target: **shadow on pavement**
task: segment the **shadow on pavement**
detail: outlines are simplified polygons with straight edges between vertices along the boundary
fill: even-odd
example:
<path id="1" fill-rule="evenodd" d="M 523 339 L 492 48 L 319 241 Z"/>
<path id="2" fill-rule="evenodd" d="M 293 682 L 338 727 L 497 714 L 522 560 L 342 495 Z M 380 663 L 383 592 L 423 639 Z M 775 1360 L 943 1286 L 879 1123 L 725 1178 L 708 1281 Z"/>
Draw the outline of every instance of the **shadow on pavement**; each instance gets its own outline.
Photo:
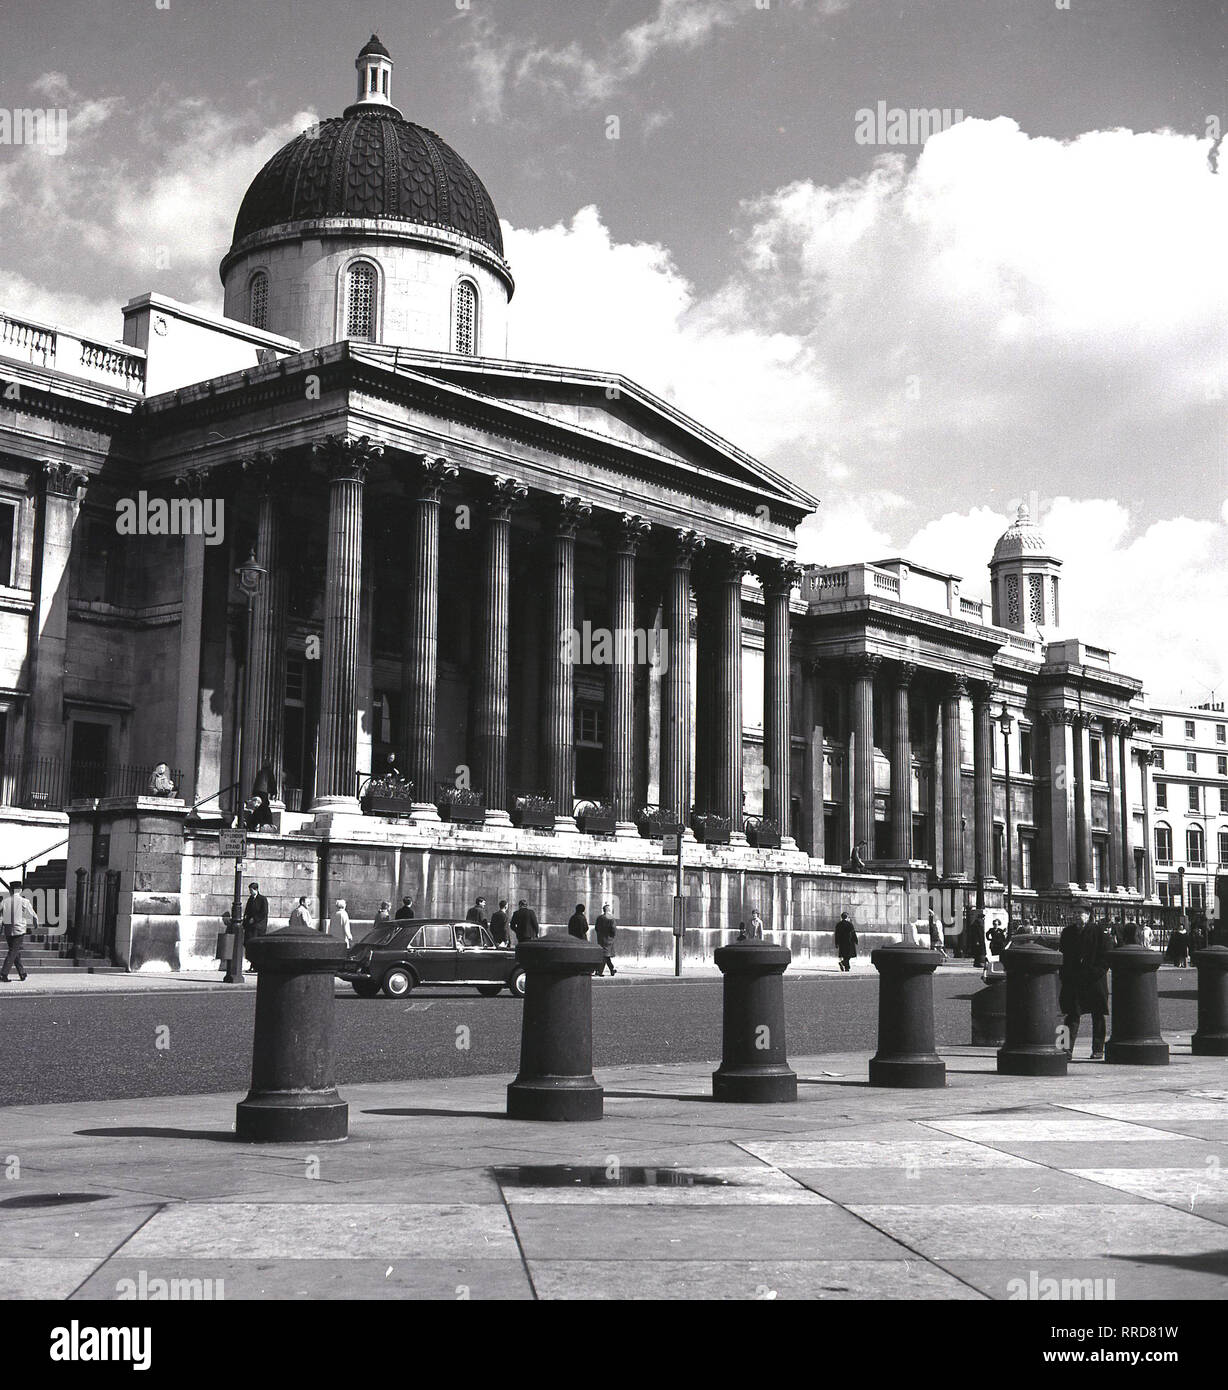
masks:
<path id="1" fill-rule="evenodd" d="M 370 1115 L 401 1117 L 435 1117 L 489 1119 L 507 1119 L 506 1111 L 483 1111 L 452 1109 L 424 1108 L 393 1108 L 391 1109 L 365 1109 L 360 1113 Z"/>
<path id="2" fill-rule="evenodd" d="M 190 1130 L 166 1127 L 116 1127 L 112 1128 L 86 1129 L 74 1132 L 77 1136 L 114 1138 L 131 1137 L 174 1139 L 201 1139 L 216 1142 L 240 1143 L 237 1135 L 231 1131 Z"/>
<path id="3" fill-rule="evenodd" d="M 1190 1271 L 1223 1275 L 1228 1274 L 1228 1250 L 1198 1254 L 1174 1254 L 1170 1255 L 1158 1254 L 1147 1255 L 1123 1253 L 1107 1257 L 1141 1264 L 1147 1264 L 1185 1269 Z"/>
<path id="4" fill-rule="evenodd" d="M 663 1092 L 649 1092 L 614 1090 L 605 1090 L 605 1097 L 611 1099 L 635 1099 L 658 1100 L 712 1103 L 713 1096 L 705 1094 L 682 1094 Z"/>

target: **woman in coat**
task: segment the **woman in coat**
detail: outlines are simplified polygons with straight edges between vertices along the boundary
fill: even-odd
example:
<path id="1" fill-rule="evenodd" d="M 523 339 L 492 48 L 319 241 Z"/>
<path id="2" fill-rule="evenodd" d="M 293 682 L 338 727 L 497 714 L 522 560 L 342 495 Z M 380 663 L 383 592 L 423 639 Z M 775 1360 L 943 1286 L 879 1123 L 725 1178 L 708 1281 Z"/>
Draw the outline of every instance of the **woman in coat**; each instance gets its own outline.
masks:
<path id="1" fill-rule="evenodd" d="M 841 972 L 851 972 L 850 960 L 857 955 L 857 935 L 853 924 L 847 912 L 843 912 L 835 928 L 834 935 L 836 951 L 839 958 Z"/>
<path id="2" fill-rule="evenodd" d="M 1113 947 L 1113 938 L 1110 929 L 1092 923 L 1089 912 L 1085 909 L 1080 912 L 1078 921 L 1070 924 L 1063 930 L 1059 943 L 1062 959 L 1060 975 L 1059 1005 L 1067 1032 L 1067 1055 L 1072 1054 L 1082 1014 L 1092 1015 L 1092 1060 L 1103 1060 L 1109 1003 L 1108 982 L 1108 956 Z"/>

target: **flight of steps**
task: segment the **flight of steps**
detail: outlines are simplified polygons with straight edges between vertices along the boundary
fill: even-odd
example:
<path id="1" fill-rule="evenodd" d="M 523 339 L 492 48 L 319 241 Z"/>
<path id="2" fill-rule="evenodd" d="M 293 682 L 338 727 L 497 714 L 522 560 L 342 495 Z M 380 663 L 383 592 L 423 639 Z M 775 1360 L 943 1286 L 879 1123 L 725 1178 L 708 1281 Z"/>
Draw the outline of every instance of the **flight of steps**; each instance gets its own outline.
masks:
<path id="1" fill-rule="evenodd" d="M 63 934 L 48 936 L 43 931 L 34 931 L 27 934 L 22 953 L 23 966 L 29 974 L 68 973 L 79 971 L 90 973 L 123 973 L 122 967 L 113 966 L 105 957 L 83 956 L 74 961 L 71 948 Z M 28 873 L 24 882 L 24 888 L 29 891 L 42 890 L 44 895 L 64 891 L 66 884 L 66 859 L 51 860 Z"/>

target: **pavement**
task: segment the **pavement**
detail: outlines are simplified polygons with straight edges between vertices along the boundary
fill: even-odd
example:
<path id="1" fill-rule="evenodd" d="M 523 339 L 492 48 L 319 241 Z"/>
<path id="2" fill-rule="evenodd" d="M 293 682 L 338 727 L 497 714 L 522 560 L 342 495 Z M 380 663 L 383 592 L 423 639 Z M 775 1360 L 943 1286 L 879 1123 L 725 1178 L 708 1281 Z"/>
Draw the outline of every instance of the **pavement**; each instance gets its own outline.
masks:
<path id="1" fill-rule="evenodd" d="M 711 1101 L 711 1063 L 604 1068 L 605 1119 L 584 1125 L 508 1121 L 504 1075 L 346 1086 L 351 1138 L 335 1145 L 248 1146 L 232 1134 L 236 1094 L 11 1107 L 0 1110 L 0 1298 L 113 1299 L 180 1284 L 178 1298 L 693 1299 L 1223 1299 L 1228 1283 L 1228 1062 L 1189 1055 L 1189 1034 L 1170 1034 L 1171 1066 L 1150 1069 L 1089 1062 L 1084 1037 L 1066 1079 L 998 1078 L 992 1048 L 945 1048 L 949 1084 L 941 1091 L 870 1089 L 864 1051 L 790 1059 L 800 1079 L 798 1103 L 745 1106 Z"/>

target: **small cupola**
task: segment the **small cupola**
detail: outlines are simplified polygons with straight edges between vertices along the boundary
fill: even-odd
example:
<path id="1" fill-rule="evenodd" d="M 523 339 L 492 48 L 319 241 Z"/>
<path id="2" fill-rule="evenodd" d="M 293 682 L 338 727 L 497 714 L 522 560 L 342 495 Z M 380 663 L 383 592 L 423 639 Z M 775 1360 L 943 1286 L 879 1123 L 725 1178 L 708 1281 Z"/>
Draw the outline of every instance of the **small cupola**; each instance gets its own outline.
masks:
<path id="1" fill-rule="evenodd" d="M 354 61 L 357 72 L 357 94 L 355 104 L 346 111 L 345 115 L 385 111 L 398 115 L 402 114 L 392 105 L 390 93 L 392 72 L 394 65 L 391 55 L 374 33 Z"/>

